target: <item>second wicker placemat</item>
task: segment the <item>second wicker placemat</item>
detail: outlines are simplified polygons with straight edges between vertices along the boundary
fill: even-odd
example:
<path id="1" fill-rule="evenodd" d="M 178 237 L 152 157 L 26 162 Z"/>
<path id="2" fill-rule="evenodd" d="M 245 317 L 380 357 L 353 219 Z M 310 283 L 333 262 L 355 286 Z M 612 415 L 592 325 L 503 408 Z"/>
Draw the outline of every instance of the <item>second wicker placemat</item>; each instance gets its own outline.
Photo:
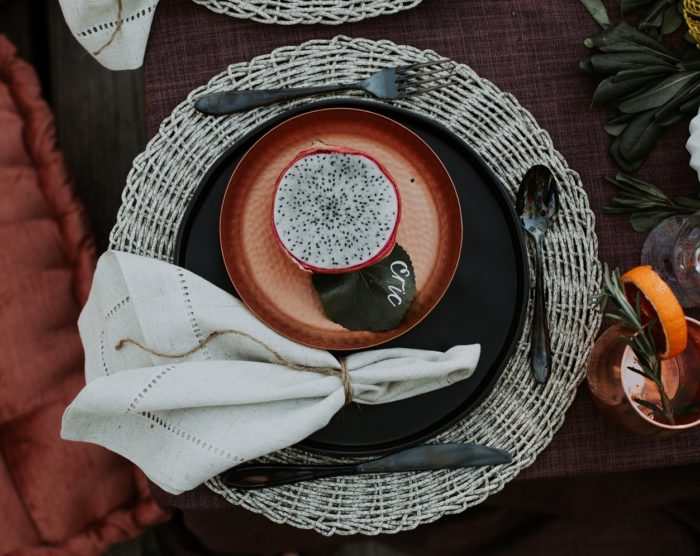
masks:
<path id="1" fill-rule="evenodd" d="M 344 23 L 355 22 L 378 16 L 391 14 L 410 9 L 418 5 L 423 0 L 192 0 L 217 13 L 263 23 L 284 25 L 301 24 L 313 24 L 336 25 Z"/>
<path id="2" fill-rule="evenodd" d="M 513 196 L 525 171 L 534 164 L 545 164 L 553 170 L 560 184 L 561 210 L 554 229 L 545 236 L 545 275 L 554 362 L 552 375 L 545 387 L 535 383 L 527 358 L 530 317 L 515 353 L 489 397 L 466 418 L 438 436 L 433 442 L 475 442 L 506 449 L 515 456 L 508 466 L 403 474 L 333 478 L 254 492 L 229 490 L 216 477 L 207 485 L 230 501 L 277 521 L 327 534 L 377 534 L 406 530 L 473 506 L 497 491 L 535 460 L 559 427 L 585 373 L 585 364 L 601 321 L 591 297 L 601 281 L 593 214 L 578 176 L 554 148 L 550 138 L 512 95 L 505 93 L 464 65 L 458 65 L 451 87 L 395 103 L 438 120 L 472 145 L 502 180 Z M 195 91 L 166 118 L 144 152 L 136 158 L 128 178 L 118 219 L 110 237 L 112 248 L 172 261 L 177 229 L 191 195 L 205 172 L 224 150 L 263 121 L 307 100 L 263 108 L 223 118 L 207 117 L 195 111 L 192 104 L 200 94 L 226 89 L 275 88 L 359 80 L 383 67 L 442 58 L 438 54 L 384 41 L 337 37 L 331 40 L 317 40 L 279 49 L 246 63 L 235 64 Z M 292 448 L 272 455 L 269 460 L 293 462 L 327 462 L 331 459 Z"/>

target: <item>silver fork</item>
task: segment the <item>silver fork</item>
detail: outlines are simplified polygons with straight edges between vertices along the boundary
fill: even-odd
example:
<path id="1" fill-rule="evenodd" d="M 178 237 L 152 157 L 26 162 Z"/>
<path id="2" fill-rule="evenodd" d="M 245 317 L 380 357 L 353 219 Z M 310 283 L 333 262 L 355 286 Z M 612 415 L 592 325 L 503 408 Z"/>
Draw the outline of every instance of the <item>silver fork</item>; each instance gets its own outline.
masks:
<path id="1" fill-rule="evenodd" d="M 313 87 L 263 90 L 227 91 L 207 94 L 196 100 L 195 107 L 198 111 L 212 115 L 223 115 L 277 102 L 339 91 L 363 90 L 383 100 L 395 100 L 440 89 L 449 85 L 449 79 L 454 71 L 454 65 L 448 58 L 434 61 L 399 66 L 384 69 L 359 82 L 346 84 L 335 84 Z"/>

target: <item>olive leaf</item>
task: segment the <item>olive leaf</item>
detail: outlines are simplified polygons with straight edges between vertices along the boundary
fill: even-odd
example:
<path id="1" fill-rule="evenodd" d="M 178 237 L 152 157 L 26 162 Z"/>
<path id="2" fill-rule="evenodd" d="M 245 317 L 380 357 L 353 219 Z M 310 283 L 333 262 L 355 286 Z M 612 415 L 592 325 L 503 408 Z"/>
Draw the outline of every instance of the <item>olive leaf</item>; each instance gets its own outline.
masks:
<path id="1" fill-rule="evenodd" d="M 615 137 L 619 136 L 624 130 L 632 119 L 633 119 L 634 115 L 628 114 L 622 114 L 608 120 L 604 125 L 604 129 L 608 135 Z"/>
<path id="2" fill-rule="evenodd" d="M 622 52 L 655 53 L 674 63 L 679 59 L 668 49 L 659 42 L 624 22 L 615 26 L 598 33 L 586 39 L 583 43 L 589 48 L 597 48 L 604 52 Z"/>
<path id="3" fill-rule="evenodd" d="M 690 212 L 700 211 L 700 197 L 695 199 L 686 197 L 677 197 L 672 201 L 679 207 L 690 209 Z"/>
<path id="4" fill-rule="evenodd" d="M 668 60 L 658 54 L 647 52 L 609 52 L 607 53 L 597 54 L 590 57 L 591 66 L 594 71 L 604 75 L 613 75 L 624 70 L 644 70 L 648 68 L 658 68 L 658 71 L 671 71 L 675 69 L 674 65 L 668 62 Z"/>
<path id="5" fill-rule="evenodd" d="M 651 110 L 637 115 L 628 125 L 624 131 L 619 136 L 619 151 L 621 156 L 627 161 L 644 160 L 664 130 L 664 128 L 656 124 L 654 111 Z"/>
<path id="6" fill-rule="evenodd" d="M 607 178 L 608 183 L 619 189 L 622 192 L 635 197 L 640 200 L 645 199 L 649 199 L 653 202 L 658 202 L 665 203 L 671 206 L 672 202 L 659 188 L 652 184 L 637 178 L 620 173 L 614 178 Z"/>
<path id="7" fill-rule="evenodd" d="M 678 65 L 679 68 L 684 71 L 691 71 L 700 70 L 700 60 L 695 59 L 693 60 L 689 60 L 685 60 L 680 62 Z"/>
<path id="8" fill-rule="evenodd" d="M 350 330 L 385 331 L 397 328 L 416 295 L 415 275 L 409 254 L 397 243 L 389 256 L 372 265 L 353 272 L 338 274 L 323 274 L 315 273 L 312 277 L 312 282 L 321 299 L 324 311 L 330 320 Z"/>
<path id="9" fill-rule="evenodd" d="M 666 0 L 657 0 L 654 4 L 651 9 L 641 20 L 638 25 L 638 29 L 645 30 L 652 28 L 658 28 L 662 26 L 664 14 L 664 11 L 667 5 Z"/>
<path id="10" fill-rule="evenodd" d="M 680 112 L 684 114 L 693 113 L 697 112 L 700 105 L 700 98 L 695 97 L 683 103 L 679 108 Z"/>
<path id="11" fill-rule="evenodd" d="M 652 65 L 641 67 L 619 70 L 613 77 L 615 82 L 620 82 L 645 77 L 651 80 L 656 80 L 661 81 L 666 76 L 678 71 L 677 67 L 669 64 L 660 64 L 658 65 Z"/>
<path id="12" fill-rule="evenodd" d="M 620 173 L 614 178 L 606 178 L 607 182 L 617 189 L 618 194 L 609 205 L 603 208 L 603 212 L 609 214 L 628 214 L 633 228 L 639 232 L 648 232 L 662 221 L 669 217 L 680 214 L 688 214 L 700 210 L 700 195 L 696 198 L 682 197 L 671 199 L 654 185 L 634 177 Z"/>
<path id="13" fill-rule="evenodd" d="M 619 147 L 620 143 L 620 136 L 614 138 L 610 145 L 609 150 L 610 155 L 613 161 L 618 168 L 625 172 L 633 172 L 639 169 L 644 164 L 644 159 L 630 160 L 625 159 L 620 153 Z"/>
<path id="14" fill-rule="evenodd" d="M 580 0 L 581 3 L 601 27 L 606 28 L 611 24 L 607 11 L 602 1 L 603 0 Z"/>
<path id="15" fill-rule="evenodd" d="M 650 211 L 648 212 L 639 212 L 630 214 L 630 224 L 635 231 L 641 233 L 647 233 L 668 218 L 674 215 L 675 213 L 668 211 Z"/>
<path id="16" fill-rule="evenodd" d="M 664 35 L 670 34 L 679 29 L 683 22 L 683 18 L 677 9 L 676 5 L 673 4 L 666 7 L 663 16 L 663 22 L 661 26 L 661 33 Z"/>
<path id="17" fill-rule="evenodd" d="M 624 113 L 636 113 L 659 107 L 669 101 L 691 81 L 697 78 L 700 72 L 681 72 L 668 77 L 655 86 L 640 94 L 622 102 L 618 105 L 618 109 Z"/>
<path id="18" fill-rule="evenodd" d="M 592 107 L 600 107 L 621 100 L 631 93 L 641 90 L 648 86 L 655 86 L 657 80 L 664 77 L 653 75 L 620 80 L 615 75 L 601 81 L 594 92 L 592 103 Z"/>
<path id="19" fill-rule="evenodd" d="M 612 44 L 600 46 L 599 49 L 603 52 L 655 53 L 655 52 L 661 55 L 670 62 L 675 62 L 676 58 L 674 55 L 666 50 L 653 38 L 640 32 L 640 34 L 652 42 L 657 42 L 657 45 L 649 45 L 638 42 L 627 40 L 621 40 Z"/>
<path id="20" fill-rule="evenodd" d="M 683 21 L 682 15 L 682 1 L 674 0 L 623 0 L 621 3 L 622 13 L 627 14 L 643 7 L 651 6 L 648 12 L 642 16 L 638 24 L 638 29 L 655 38 L 675 32 L 681 26 Z"/>
<path id="21" fill-rule="evenodd" d="M 666 126 L 671 125 L 682 118 L 688 113 L 695 110 L 700 102 L 700 80 L 695 81 L 687 86 L 670 101 L 655 111 L 655 121 L 657 125 Z"/>

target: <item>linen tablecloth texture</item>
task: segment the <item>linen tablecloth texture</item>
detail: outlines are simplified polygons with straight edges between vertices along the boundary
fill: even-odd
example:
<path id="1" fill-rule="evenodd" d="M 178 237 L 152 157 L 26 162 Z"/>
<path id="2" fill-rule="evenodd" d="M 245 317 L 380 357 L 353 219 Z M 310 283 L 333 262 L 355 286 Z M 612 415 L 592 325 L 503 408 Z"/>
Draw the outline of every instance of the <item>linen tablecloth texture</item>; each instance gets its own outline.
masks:
<path id="1" fill-rule="evenodd" d="M 297 443 L 324 426 L 346 401 L 342 379 L 290 366 L 341 370 L 340 362 L 327 351 L 304 346 L 277 334 L 256 318 L 237 298 L 190 272 L 172 264 L 132 254 L 109 251 L 100 258 L 88 301 L 80 317 L 79 328 L 86 355 L 86 386 L 65 412 L 61 434 L 66 439 L 93 442 L 115 451 L 138 465 L 151 480 L 170 493 L 178 493 L 195 487 L 230 467 Z M 471 376 L 479 360 L 480 346 L 455 346 L 445 352 L 398 348 L 370 350 L 351 354 L 344 359 L 354 402 L 366 404 L 388 403 L 441 388 Z M 216 338 L 192 354 L 174 358 L 160 357 L 132 344 L 116 347 L 126 337 L 162 354 L 179 354 L 201 344 L 211 332 L 237 330 Z"/>

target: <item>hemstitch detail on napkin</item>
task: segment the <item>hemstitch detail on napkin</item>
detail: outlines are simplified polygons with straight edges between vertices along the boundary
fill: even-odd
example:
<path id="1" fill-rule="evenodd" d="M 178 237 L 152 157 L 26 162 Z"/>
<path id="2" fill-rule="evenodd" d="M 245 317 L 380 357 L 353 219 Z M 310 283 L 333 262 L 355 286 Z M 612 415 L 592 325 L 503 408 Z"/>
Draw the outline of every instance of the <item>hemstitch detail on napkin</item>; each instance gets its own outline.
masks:
<path id="1" fill-rule="evenodd" d="M 122 24 L 132 22 L 145 16 L 151 13 L 155 10 L 156 6 L 155 4 L 142 9 L 127 17 L 119 18 L 99 24 L 76 33 L 77 36 L 82 37 L 86 37 L 116 27 L 121 22 Z"/>
<path id="2" fill-rule="evenodd" d="M 137 395 L 133 400 L 129 407 L 126 409 L 125 414 L 131 413 L 139 405 L 141 401 L 150 389 L 158 383 L 163 377 L 174 369 L 176 365 L 170 365 L 159 372 Z"/>
<path id="3" fill-rule="evenodd" d="M 105 375 L 108 376 L 110 373 L 108 365 L 106 361 L 105 354 L 105 332 L 103 329 L 100 333 L 100 356 L 103 369 Z"/>
<path id="4" fill-rule="evenodd" d="M 108 321 L 112 319 L 112 317 L 130 301 L 130 297 L 131 296 L 127 295 L 123 298 L 108 311 L 105 316 L 105 320 Z"/>
<path id="5" fill-rule="evenodd" d="M 178 284 L 182 293 L 182 297 L 185 307 L 191 328 L 199 343 L 199 345 L 192 353 L 204 348 L 209 341 L 203 341 L 204 335 L 195 315 L 192 305 L 189 288 L 184 274 L 181 268 L 177 268 L 176 271 L 178 278 Z M 207 360 L 211 360 L 211 356 L 207 349 L 204 354 Z M 185 354 L 189 355 L 190 353 Z"/>
<path id="6" fill-rule="evenodd" d="M 171 423 L 167 422 L 151 412 L 145 411 L 136 414 L 151 421 L 171 433 L 196 445 L 205 449 L 210 452 L 215 453 L 230 460 L 236 464 L 243 463 L 245 459 L 234 455 L 229 452 L 217 447 L 202 439 L 186 431 L 180 427 Z"/>

